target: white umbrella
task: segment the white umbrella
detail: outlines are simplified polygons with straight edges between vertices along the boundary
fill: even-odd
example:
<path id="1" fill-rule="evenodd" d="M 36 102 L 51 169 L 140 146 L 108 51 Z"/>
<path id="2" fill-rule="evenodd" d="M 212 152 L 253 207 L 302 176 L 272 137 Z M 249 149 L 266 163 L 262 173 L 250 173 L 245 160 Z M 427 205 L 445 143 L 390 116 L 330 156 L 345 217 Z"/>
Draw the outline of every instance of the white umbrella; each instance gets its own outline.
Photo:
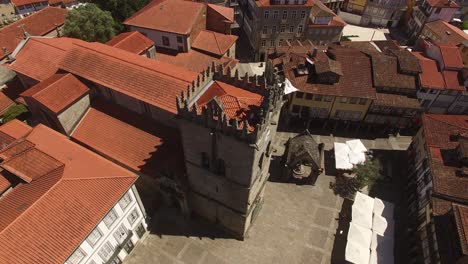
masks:
<path id="1" fill-rule="evenodd" d="M 366 152 L 367 150 L 367 149 L 364 145 L 361 140 L 357 139 L 352 140 L 346 141 L 346 143 L 353 152 Z"/>
<path id="2" fill-rule="evenodd" d="M 374 214 L 373 217 L 373 221 L 372 230 L 381 235 L 393 237 L 394 233 L 394 221 L 391 219 L 387 219 L 379 215 Z"/>
<path id="3" fill-rule="evenodd" d="M 372 228 L 372 224 L 373 219 L 372 219 L 374 199 L 360 192 L 357 192 L 352 207 L 352 222 L 359 224 L 364 227 L 370 229 Z"/>
<path id="4" fill-rule="evenodd" d="M 367 248 L 363 247 L 356 243 L 348 241 L 345 251 L 345 260 L 351 263 L 358 264 L 368 264 L 369 262 L 370 256 L 370 252 L 369 248 Z"/>
<path id="5" fill-rule="evenodd" d="M 358 224 L 351 222 L 350 225 L 347 238 L 347 241 L 350 242 L 356 243 L 363 247 L 368 248 L 372 247 L 371 246 L 372 236 L 372 231 L 369 229 L 363 227 Z"/>
<path id="6" fill-rule="evenodd" d="M 378 251 L 382 249 L 390 248 L 391 252 L 393 250 L 394 242 L 393 237 L 391 236 L 385 236 L 381 235 L 374 231 L 372 232 L 371 247 L 370 245 L 371 250 L 376 250 Z"/>
<path id="7" fill-rule="evenodd" d="M 353 163 L 352 165 L 349 161 L 349 148 L 346 144 L 342 143 L 335 142 L 334 144 L 334 148 L 335 164 L 336 169 L 341 169 L 348 170 L 353 168 Z"/>
<path id="8" fill-rule="evenodd" d="M 365 162 L 366 158 L 364 152 L 357 152 L 351 151 L 348 153 L 349 161 L 350 163 L 355 165 L 357 164 L 361 164 Z"/>
<path id="9" fill-rule="evenodd" d="M 394 204 L 386 201 L 384 201 L 378 198 L 374 198 L 374 208 L 373 210 L 374 214 L 383 216 L 384 217 L 388 219 L 393 219 L 394 213 Z"/>

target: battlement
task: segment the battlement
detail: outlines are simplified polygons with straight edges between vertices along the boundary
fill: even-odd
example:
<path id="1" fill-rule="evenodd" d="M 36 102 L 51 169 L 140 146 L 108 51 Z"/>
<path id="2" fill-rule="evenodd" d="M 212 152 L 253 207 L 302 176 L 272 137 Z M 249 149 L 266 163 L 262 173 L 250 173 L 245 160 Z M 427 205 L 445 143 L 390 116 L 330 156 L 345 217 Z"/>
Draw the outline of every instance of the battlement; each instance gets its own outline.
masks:
<path id="1" fill-rule="evenodd" d="M 176 101 L 178 113 L 178 117 L 191 121 L 212 129 L 222 132 L 223 134 L 233 136 L 249 143 L 256 143 L 267 129 L 272 115 L 279 111 L 284 91 L 284 85 L 277 82 L 272 85 L 267 85 L 264 75 L 260 76 L 246 74 L 240 78 L 237 69 L 233 74 L 230 68 L 225 69 L 221 64 L 215 68 L 213 64 L 201 73 L 201 78 L 188 87 L 186 92 L 182 92 L 180 97 L 176 97 Z M 249 110 L 248 117 L 242 120 L 236 117 L 229 118 L 223 102 L 215 96 L 207 103 L 200 108 L 197 104 L 197 100 L 210 88 L 214 81 L 219 81 L 262 96 L 262 99 L 259 107 L 255 107 L 255 111 Z"/>

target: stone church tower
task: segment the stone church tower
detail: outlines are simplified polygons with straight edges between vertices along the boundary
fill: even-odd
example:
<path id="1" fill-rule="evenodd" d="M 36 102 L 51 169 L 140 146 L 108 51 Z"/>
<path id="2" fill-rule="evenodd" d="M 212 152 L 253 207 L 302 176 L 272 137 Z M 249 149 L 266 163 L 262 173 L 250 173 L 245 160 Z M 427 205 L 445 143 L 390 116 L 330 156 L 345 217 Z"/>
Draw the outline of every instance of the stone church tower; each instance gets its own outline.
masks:
<path id="1" fill-rule="evenodd" d="M 179 123 L 182 139 L 189 186 L 188 203 L 192 212 L 216 224 L 240 239 L 244 238 L 262 207 L 265 185 L 269 175 L 270 156 L 272 151 L 272 141 L 276 132 L 284 88 L 280 84 L 267 85 L 263 76 L 246 76 L 239 78 L 237 71 L 232 78 L 231 69 L 220 68 L 216 69 L 212 68 L 202 76 L 201 84 L 205 77 L 214 79 L 207 85 L 198 85 L 194 83 L 177 101 Z"/>

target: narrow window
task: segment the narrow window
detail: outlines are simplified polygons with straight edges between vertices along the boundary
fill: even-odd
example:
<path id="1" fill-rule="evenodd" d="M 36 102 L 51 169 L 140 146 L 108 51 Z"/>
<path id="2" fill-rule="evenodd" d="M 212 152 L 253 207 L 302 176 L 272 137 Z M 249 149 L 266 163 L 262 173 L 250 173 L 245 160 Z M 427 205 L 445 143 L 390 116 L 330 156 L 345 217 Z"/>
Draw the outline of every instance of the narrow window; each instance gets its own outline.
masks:
<path id="1" fill-rule="evenodd" d="M 169 38 L 165 36 L 162 36 L 162 41 L 164 46 L 169 46 L 170 44 Z"/>
<path id="2" fill-rule="evenodd" d="M 209 160 L 208 156 L 206 152 L 202 152 L 201 155 L 201 164 L 203 168 L 209 168 Z"/>

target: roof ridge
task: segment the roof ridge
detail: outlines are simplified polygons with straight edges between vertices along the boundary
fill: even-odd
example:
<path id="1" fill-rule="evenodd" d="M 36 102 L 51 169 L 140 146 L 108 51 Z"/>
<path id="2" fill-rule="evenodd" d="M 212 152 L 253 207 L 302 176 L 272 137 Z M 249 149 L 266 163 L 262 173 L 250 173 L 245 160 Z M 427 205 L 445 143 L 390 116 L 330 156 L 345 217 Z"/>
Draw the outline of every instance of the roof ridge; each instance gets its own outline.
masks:
<path id="1" fill-rule="evenodd" d="M 132 179 L 135 181 L 137 177 L 127 176 L 104 176 L 102 177 L 95 177 L 77 178 L 64 178 L 60 181 L 69 181 L 86 180 L 90 180 L 107 179 L 123 179 L 127 178 Z M 136 176 L 136 173 L 135 174 Z"/>
<path id="2" fill-rule="evenodd" d="M 222 52 L 217 39 L 215 32 L 210 32 L 212 33 L 216 43 L 219 53 L 221 53 Z"/>
<path id="3" fill-rule="evenodd" d="M 10 157 L 11 158 L 13 158 L 31 149 L 32 148 L 34 148 L 36 144 L 30 141 L 24 137 L 22 137 L 9 144 L 7 147 L 3 148 L 0 152 L 0 157 L 4 158 L 3 152 L 8 150 L 14 147 L 16 145 L 14 145 L 15 143 L 19 144 L 26 141 L 32 144 L 33 145 L 31 148 L 25 149 L 21 151 Z M 22 142 L 19 142 L 20 141 Z"/>
<path id="4" fill-rule="evenodd" d="M 11 226 L 16 222 L 22 217 L 23 217 L 25 213 L 29 211 L 33 207 L 40 201 L 41 201 L 41 198 L 48 194 L 51 190 L 55 188 L 62 180 L 63 173 L 61 177 L 60 175 L 60 179 L 58 179 L 56 183 L 55 183 L 45 192 L 25 210 L 17 217 L 2 230 L 0 231 L 0 235 Z M 48 174 L 50 174 L 64 167 L 64 165 L 60 166 L 55 169 L 51 170 Z M 11 193 L 13 192 L 8 192 Z"/>
<path id="5" fill-rule="evenodd" d="M 121 59 L 113 55 L 102 52 L 97 50 L 90 47 L 85 47 L 87 46 L 81 45 L 84 43 L 73 43 L 73 45 L 76 45 L 87 50 L 89 50 L 97 53 L 103 55 L 107 56 L 120 61 L 139 67 L 143 68 L 149 71 L 156 72 L 163 75 L 176 79 L 180 81 L 191 83 L 188 81 L 173 75 L 172 74 L 164 73 L 160 71 L 153 68 L 152 68 L 126 60 Z M 124 50 L 116 48 L 120 51 L 140 57 L 142 56 L 140 56 Z M 169 64 L 172 67 L 179 68 L 186 71 L 191 72 L 191 71 L 188 70 L 184 68 Z M 200 74 L 198 73 L 192 72 L 198 76 Z M 162 62 L 158 61 L 156 62 L 160 63 Z M 112 46 L 108 46 L 106 47 L 110 47 Z M 95 43 L 97 42 L 92 42 Z M 106 44 L 101 44 L 104 45 Z M 116 47 L 111 47 L 114 48 Z"/>
<path id="6" fill-rule="evenodd" d="M 62 79 L 69 75 L 72 73 L 61 74 L 57 74 L 57 73 L 51 76 L 51 77 L 55 75 L 63 75 L 59 78 L 56 79 L 58 80 L 55 80 L 51 83 L 39 91 L 35 93 L 32 95 L 31 96 L 31 97 L 35 97 L 35 96 L 39 95 L 50 87 L 58 82 L 64 80 Z"/>

